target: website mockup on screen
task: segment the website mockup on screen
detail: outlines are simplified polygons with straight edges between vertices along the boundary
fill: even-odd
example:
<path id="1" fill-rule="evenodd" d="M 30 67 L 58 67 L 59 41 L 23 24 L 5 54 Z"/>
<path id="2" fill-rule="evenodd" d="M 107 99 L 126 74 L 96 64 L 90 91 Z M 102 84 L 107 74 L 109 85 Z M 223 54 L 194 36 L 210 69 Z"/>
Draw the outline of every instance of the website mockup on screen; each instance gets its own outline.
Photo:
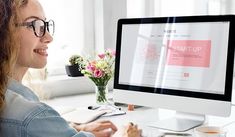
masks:
<path id="1" fill-rule="evenodd" d="M 177 23 L 129 24 L 124 24 L 122 27 L 120 63 L 119 80 L 120 84 L 158 88 L 164 88 L 178 90 L 217 94 L 224 94 L 227 59 L 229 28 L 229 22 L 225 21 L 219 22 L 201 22 Z"/>

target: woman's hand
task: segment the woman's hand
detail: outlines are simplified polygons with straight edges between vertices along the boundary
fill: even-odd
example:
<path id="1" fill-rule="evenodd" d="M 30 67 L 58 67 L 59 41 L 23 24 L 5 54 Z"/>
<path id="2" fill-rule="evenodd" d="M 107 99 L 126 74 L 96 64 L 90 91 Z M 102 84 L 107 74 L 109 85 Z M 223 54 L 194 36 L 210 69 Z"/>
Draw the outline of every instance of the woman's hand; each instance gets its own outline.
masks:
<path id="1" fill-rule="evenodd" d="M 133 124 L 131 121 L 127 126 L 126 125 L 123 132 L 123 136 L 121 137 L 141 137 L 141 134 L 142 130 L 137 128 L 139 127 L 138 126 Z"/>
<path id="2" fill-rule="evenodd" d="M 97 121 L 85 124 L 79 125 L 72 125 L 73 127 L 79 131 L 85 131 L 93 133 L 95 136 L 96 137 L 111 137 L 113 133 L 114 134 L 117 130 L 117 128 L 111 121 L 105 120 L 101 120 Z"/>

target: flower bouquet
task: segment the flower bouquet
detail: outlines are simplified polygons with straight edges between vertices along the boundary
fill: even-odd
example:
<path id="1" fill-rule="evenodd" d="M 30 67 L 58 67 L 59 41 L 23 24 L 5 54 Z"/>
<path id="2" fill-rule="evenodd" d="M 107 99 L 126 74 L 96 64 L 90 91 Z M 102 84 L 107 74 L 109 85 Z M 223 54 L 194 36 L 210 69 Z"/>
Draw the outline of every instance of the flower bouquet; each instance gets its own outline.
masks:
<path id="1" fill-rule="evenodd" d="M 105 52 L 101 54 L 98 54 L 97 59 L 92 60 L 90 59 L 84 60 L 84 63 L 80 67 L 82 74 L 83 74 L 93 81 L 96 86 L 96 102 L 99 104 L 106 104 L 107 102 L 107 91 L 108 93 L 107 85 L 109 80 L 113 77 L 114 73 L 115 54 L 115 51 L 108 49 L 109 50 L 105 50 Z"/>

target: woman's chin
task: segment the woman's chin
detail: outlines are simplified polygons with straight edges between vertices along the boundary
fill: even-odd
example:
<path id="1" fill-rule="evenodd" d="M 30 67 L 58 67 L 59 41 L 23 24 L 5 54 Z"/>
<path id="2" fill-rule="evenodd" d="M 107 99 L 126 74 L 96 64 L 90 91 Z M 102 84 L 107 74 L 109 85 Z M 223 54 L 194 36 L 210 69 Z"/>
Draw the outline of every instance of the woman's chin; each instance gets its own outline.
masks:
<path id="1" fill-rule="evenodd" d="M 32 66 L 32 68 L 39 69 L 44 68 L 46 66 L 47 62 L 43 62 L 45 63 L 36 64 Z"/>

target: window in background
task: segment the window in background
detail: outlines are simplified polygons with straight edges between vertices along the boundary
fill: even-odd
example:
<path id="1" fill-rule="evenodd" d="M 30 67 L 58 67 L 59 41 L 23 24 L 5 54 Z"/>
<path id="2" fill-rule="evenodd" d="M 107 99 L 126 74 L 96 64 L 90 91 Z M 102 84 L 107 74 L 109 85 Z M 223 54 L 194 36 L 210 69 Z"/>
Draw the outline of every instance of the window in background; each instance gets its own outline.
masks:
<path id="1" fill-rule="evenodd" d="M 160 11 L 159 10 L 155 10 L 155 12 L 161 12 L 160 13 L 162 17 L 163 16 L 178 16 L 187 15 L 191 15 L 195 14 L 195 9 L 197 8 L 195 3 L 199 1 L 191 0 L 161 0 L 161 4 L 160 2 L 161 7 Z"/>
<path id="2" fill-rule="evenodd" d="M 101 51 L 105 48 L 115 48 L 116 40 L 116 23 L 118 18 L 131 17 L 142 17 L 165 16 L 199 15 L 202 14 L 217 14 L 221 11 L 220 8 L 220 0 L 118 0 L 120 1 L 112 0 L 104 0 L 100 1 L 90 0 L 49 0 L 40 0 L 43 6 L 48 19 L 53 19 L 55 22 L 56 31 L 55 29 L 54 41 L 49 45 L 49 53 L 47 69 L 50 75 L 65 75 L 64 65 L 68 62 L 68 58 L 73 54 L 93 54 L 97 51 Z M 121 13 L 117 11 L 123 11 Z"/>
<path id="3" fill-rule="evenodd" d="M 48 59 L 47 70 L 49 75 L 65 75 L 65 70 L 64 66 L 68 63 L 68 58 L 73 54 L 84 54 L 84 48 L 91 50 L 93 49 L 93 39 L 94 41 L 93 35 L 90 35 L 89 42 L 85 41 L 87 32 L 89 34 L 90 29 L 84 30 L 88 25 L 92 30 L 93 22 L 89 20 L 89 17 L 92 17 L 92 4 L 93 3 L 89 4 L 90 1 L 80 0 L 40 0 L 41 3 L 45 11 L 46 15 L 48 19 L 53 19 L 55 22 L 55 31 L 53 43 L 49 44 L 49 51 L 48 49 L 49 54 Z"/>
<path id="4" fill-rule="evenodd" d="M 127 0 L 127 17 L 142 17 L 146 16 L 145 13 L 145 4 L 146 6 L 145 2 L 147 1 L 143 0 Z"/>
<path id="5" fill-rule="evenodd" d="M 200 15 L 207 15 L 209 14 L 208 3 L 212 0 L 127 0 L 127 17 L 148 17 L 171 16 L 181 16 Z M 217 13 L 219 7 L 218 5 L 212 4 L 212 5 L 214 9 L 209 13 L 213 13 L 216 12 Z"/>
<path id="6" fill-rule="evenodd" d="M 211 15 L 218 15 L 222 13 L 222 9 L 223 3 L 222 5 L 221 0 L 209 0 L 208 7 L 208 14 Z"/>

